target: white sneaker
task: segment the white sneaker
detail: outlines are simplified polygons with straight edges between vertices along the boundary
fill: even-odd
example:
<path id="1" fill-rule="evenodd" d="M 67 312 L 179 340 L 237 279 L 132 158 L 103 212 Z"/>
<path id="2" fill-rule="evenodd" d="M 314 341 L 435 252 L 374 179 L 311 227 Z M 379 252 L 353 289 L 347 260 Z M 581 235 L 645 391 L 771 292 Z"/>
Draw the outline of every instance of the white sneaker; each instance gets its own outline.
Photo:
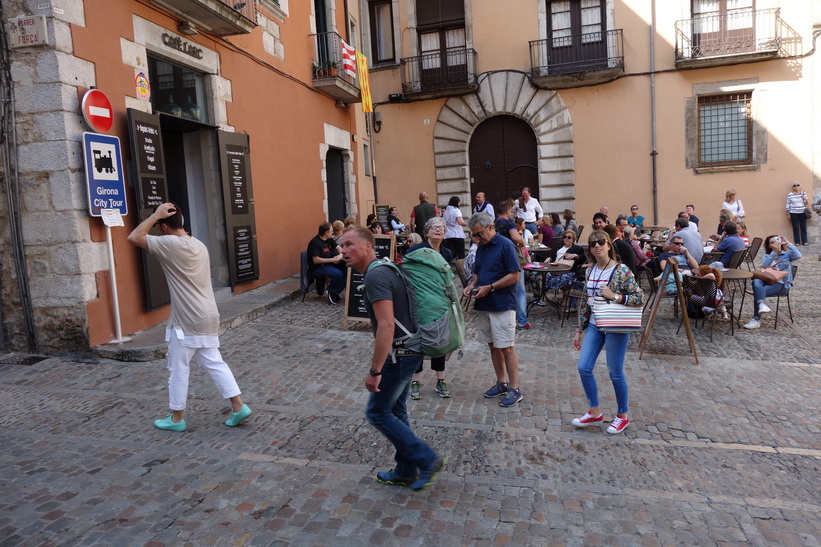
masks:
<path id="1" fill-rule="evenodd" d="M 758 308 L 759 313 L 770 313 L 771 309 L 764 303 L 760 303 L 759 306 L 759 310 Z"/>
<path id="2" fill-rule="evenodd" d="M 746 329 L 756 329 L 761 327 L 759 326 L 761 326 L 759 321 L 755 319 L 751 319 L 748 323 L 744 325 L 745 330 Z"/>

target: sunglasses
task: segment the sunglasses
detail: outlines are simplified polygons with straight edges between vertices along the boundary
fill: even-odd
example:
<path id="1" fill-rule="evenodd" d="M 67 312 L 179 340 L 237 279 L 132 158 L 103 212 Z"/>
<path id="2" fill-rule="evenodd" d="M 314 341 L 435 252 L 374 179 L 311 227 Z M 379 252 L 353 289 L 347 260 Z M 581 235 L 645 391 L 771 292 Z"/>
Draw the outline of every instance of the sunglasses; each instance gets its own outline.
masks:
<path id="1" fill-rule="evenodd" d="M 672 244 L 670 245 L 683 245 L 683 241 L 674 241 L 670 243 Z"/>
<path id="2" fill-rule="evenodd" d="M 569 236 L 564 236 L 563 239 L 573 239 L 573 236 L 571 236 L 567 235 Z"/>
<path id="3" fill-rule="evenodd" d="M 799 184 L 793 184 L 792 187 L 798 187 L 801 185 Z"/>
<path id="4" fill-rule="evenodd" d="M 631 208 L 631 211 L 636 211 L 639 209 L 637 208 Z"/>
<path id="5" fill-rule="evenodd" d="M 471 234 L 472 237 L 476 237 L 477 238 L 482 236 L 485 230 L 483 228 L 483 230 L 478 232 L 472 233 Z"/>
<path id="6" fill-rule="evenodd" d="M 607 242 L 607 241 L 602 239 L 598 240 L 590 241 L 589 244 L 591 246 L 603 246 L 608 243 Z"/>

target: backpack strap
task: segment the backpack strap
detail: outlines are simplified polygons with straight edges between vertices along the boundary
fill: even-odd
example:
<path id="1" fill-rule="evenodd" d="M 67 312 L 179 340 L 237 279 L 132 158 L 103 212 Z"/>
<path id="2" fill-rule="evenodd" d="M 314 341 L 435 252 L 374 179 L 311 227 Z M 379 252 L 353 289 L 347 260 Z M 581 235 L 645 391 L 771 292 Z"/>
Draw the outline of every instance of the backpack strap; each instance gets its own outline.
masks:
<path id="1" fill-rule="evenodd" d="M 379 260 L 373 260 L 366 270 L 366 274 L 372 267 L 383 266 L 389 266 L 401 280 L 405 289 L 409 313 L 413 316 L 413 303 L 411 299 L 411 290 L 408 281 L 403 273 L 397 265 L 388 258 L 384 258 Z M 402 324 L 394 313 L 394 322 L 406 335 L 399 338 L 393 338 L 391 356 L 394 363 L 396 362 L 396 350 L 404 350 L 401 344 L 397 346 L 397 341 L 403 342 L 411 337 L 415 334 Z"/>

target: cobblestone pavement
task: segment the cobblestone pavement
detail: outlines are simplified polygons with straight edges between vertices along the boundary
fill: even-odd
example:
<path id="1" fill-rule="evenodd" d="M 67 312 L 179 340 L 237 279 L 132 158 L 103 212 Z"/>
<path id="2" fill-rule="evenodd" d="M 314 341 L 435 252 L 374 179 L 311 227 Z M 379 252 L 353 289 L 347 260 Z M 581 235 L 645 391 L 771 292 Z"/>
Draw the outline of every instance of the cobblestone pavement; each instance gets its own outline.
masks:
<path id="1" fill-rule="evenodd" d="M 632 341 L 626 369 L 631 391 L 631 425 L 623 436 L 610 436 L 601 428 L 574 430 L 569 421 L 586 410 L 568 325 L 561 329 L 553 311 L 534 309 L 531 328 L 518 338 L 523 403 L 507 410 L 481 394 L 493 382 L 488 351 L 474 339 L 473 312 L 468 313 L 468 341 L 464 359 L 447 364 L 451 399 L 439 399 L 433 391 L 433 374 L 425 371 L 421 401 L 408 401 L 416 431 L 451 461 L 433 488 L 419 493 L 375 483 L 373 474 L 392 465 L 392 454 L 383 438 L 363 420 L 366 393 L 362 387 L 373 339 L 363 323 L 341 329 L 341 311 L 312 296 L 303 303 L 296 299 L 222 337 L 223 349 L 255 414 L 237 429 L 221 425 L 230 410 L 202 370 L 192 373 L 187 432 L 180 434 L 153 429 L 151 420 L 164 416 L 166 373 L 164 362 L 124 363 L 82 356 L 52 358 L 30 366 L 0 365 L 0 399 L 6 411 L 0 419 L 0 545 L 625 545 L 821 545 L 821 436 L 818 424 L 821 396 L 821 351 L 818 346 L 821 265 L 814 252 L 800 262 L 799 283 L 791 295 L 796 324 L 783 317 L 777 331 L 767 315 L 762 329 L 729 334 L 729 323 L 718 323 L 712 344 L 706 332 L 696 330 L 699 364 L 690 356 L 686 337 L 666 304 L 653 329 L 654 337 L 641 361 Z M 614 399 L 603 361 L 596 371 L 605 410 L 612 417 Z M 742 321 L 750 317 L 749 300 Z"/>

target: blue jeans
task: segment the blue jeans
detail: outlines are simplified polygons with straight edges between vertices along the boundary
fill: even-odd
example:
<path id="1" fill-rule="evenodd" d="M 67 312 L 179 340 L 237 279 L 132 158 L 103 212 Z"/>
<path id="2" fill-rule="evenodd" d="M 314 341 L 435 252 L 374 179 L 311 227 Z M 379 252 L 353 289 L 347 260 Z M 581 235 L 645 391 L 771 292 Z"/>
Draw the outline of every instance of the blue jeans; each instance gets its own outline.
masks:
<path id="1" fill-rule="evenodd" d="M 767 285 L 761 279 L 753 279 L 754 305 L 754 319 L 760 319 L 759 304 L 764 303 L 767 296 L 775 296 L 781 294 L 786 294 L 787 289 L 785 287 L 784 283 L 775 283 L 771 285 Z"/>
<path id="2" fill-rule="evenodd" d="M 525 222 L 525 226 L 534 236 L 538 234 L 538 230 L 537 225 L 535 222 Z"/>
<path id="3" fill-rule="evenodd" d="M 604 346 L 606 350 L 606 357 L 610 378 L 614 387 L 617 403 L 617 414 L 624 414 L 628 412 L 628 387 L 624 375 L 623 368 L 629 337 L 629 333 L 603 333 L 591 324 L 585 331 L 581 347 L 578 366 L 579 375 L 590 407 L 599 407 L 599 401 L 596 381 L 593 372 L 596 359 Z"/>
<path id="4" fill-rule="evenodd" d="M 389 355 L 382 369 L 382 374 L 378 392 L 371 393 L 365 410 L 366 419 L 392 443 L 396 450 L 396 473 L 403 477 L 416 477 L 420 468 L 429 467 L 436 459 L 436 454 L 426 443 L 415 436 L 410 426 L 406 404 L 413 375 L 422 360 L 422 355 L 397 357 L 397 362 L 393 363 Z"/>
<path id="5" fill-rule="evenodd" d="M 524 270 L 520 270 L 517 291 L 516 323 L 518 327 L 522 327 L 528 323 L 527 308 L 527 299 L 525 285 L 525 279 Z"/>
<path id="6" fill-rule="evenodd" d="M 808 242 L 807 234 L 806 221 L 807 220 L 804 212 L 800 213 L 789 213 L 793 231 L 793 240 L 797 246 L 798 245 Z"/>
<path id="7" fill-rule="evenodd" d="M 328 292 L 334 296 L 339 296 L 345 288 L 347 273 L 335 265 L 331 264 L 316 265 L 311 275 L 318 279 L 325 278 L 328 285 Z"/>

